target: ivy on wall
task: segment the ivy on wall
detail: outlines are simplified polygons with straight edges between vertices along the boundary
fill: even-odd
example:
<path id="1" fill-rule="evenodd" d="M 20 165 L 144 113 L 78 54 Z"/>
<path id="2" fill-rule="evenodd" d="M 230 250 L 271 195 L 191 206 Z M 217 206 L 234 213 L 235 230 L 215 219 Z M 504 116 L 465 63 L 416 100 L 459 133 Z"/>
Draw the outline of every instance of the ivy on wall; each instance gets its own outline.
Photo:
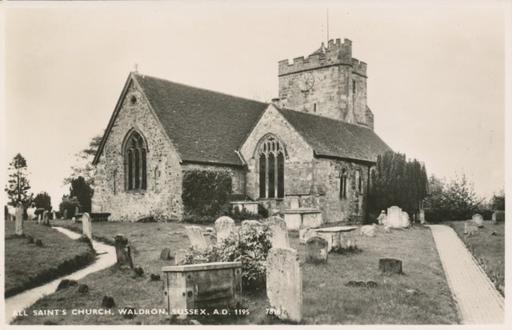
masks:
<path id="1" fill-rule="evenodd" d="M 232 191 L 232 181 L 229 173 L 222 171 L 191 170 L 184 173 L 182 199 L 184 204 L 185 212 L 193 215 L 202 217 L 207 216 L 215 216 L 221 213 L 223 206 L 227 204 Z"/>

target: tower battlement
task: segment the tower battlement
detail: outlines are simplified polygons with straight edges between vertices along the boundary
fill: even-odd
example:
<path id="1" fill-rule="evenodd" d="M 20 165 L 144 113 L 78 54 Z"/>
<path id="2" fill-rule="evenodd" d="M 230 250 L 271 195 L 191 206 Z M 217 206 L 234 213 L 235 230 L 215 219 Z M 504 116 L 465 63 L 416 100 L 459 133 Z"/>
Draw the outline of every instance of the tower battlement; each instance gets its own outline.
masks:
<path id="1" fill-rule="evenodd" d="M 339 64 L 351 66 L 353 65 L 352 52 L 352 41 L 346 38 L 342 43 L 340 38 L 329 40 L 326 47 L 324 43 L 322 43 L 320 48 L 306 58 L 302 57 L 294 58 L 292 62 L 287 59 L 279 61 L 278 75 L 279 76 L 322 67 Z"/>

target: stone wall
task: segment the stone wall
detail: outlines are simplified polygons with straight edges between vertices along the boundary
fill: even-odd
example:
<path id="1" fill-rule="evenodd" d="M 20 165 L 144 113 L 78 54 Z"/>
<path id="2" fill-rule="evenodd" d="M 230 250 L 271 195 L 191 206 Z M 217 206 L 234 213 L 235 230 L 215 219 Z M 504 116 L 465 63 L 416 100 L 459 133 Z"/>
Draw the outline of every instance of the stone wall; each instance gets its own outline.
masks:
<path id="1" fill-rule="evenodd" d="M 182 171 L 176 151 L 172 145 L 156 117 L 150 109 L 146 100 L 136 83 L 132 81 L 117 117 L 104 147 L 103 152 L 96 167 L 95 188 L 92 204 L 93 212 L 110 212 L 112 221 L 132 221 L 145 216 L 153 216 L 157 219 L 181 219 L 183 206 L 181 198 L 182 184 Z M 148 148 L 147 157 L 147 189 L 143 191 L 125 191 L 124 163 L 122 151 L 123 140 L 131 129 L 136 129 L 146 140 Z M 134 96 L 136 101 L 131 103 Z"/>
<path id="2" fill-rule="evenodd" d="M 360 164 L 348 161 L 321 158 L 315 160 L 315 175 L 316 189 L 318 196 L 318 202 L 325 222 L 335 222 L 342 221 L 361 222 L 365 217 L 368 188 L 368 165 Z M 345 169 L 347 174 L 347 194 L 345 199 L 340 198 L 340 189 L 342 169 Z M 356 170 L 360 170 L 362 184 L 361 191 L 357 191 Z"/>
<path id="3" fill-rule="evenodd" d="M 269 134 L 274 135 L 285 147 L 286 151 L 284 171 L 284 187 L 285 199 L 287 195 L 303 195 L 310 194 L 313 186 L 313 151 L 310 147 L 304 140 L 283 117 L 273 105 L 270 105 L 241 148 L 241 153 L 247 163 L 246 190 L 247 195 L 254 199 L 259 199 L 259 175 L 258 156 L 256 152 L 259 142 Z"/>

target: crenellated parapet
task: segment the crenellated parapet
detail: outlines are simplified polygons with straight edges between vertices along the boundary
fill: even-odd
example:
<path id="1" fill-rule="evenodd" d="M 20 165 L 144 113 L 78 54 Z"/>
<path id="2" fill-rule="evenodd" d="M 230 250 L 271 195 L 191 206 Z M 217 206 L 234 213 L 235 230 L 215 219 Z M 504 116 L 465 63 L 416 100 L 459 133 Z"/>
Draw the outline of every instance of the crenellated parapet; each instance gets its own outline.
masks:
<path id="1" fill-rule="evenodd" d="M 352 67 L 352 72 L 365 77 L 366 77 L 367 71 L 367 65 L 365 62 L 357 60 L 356 58 L 352 58 L 352 63 L 351 61 Z"/>
<path id="2" fill-rule="evenodd" d="M 344 65 L 351 66 L 353 65 L 352 52 L 352 42 L 348 39 L 344 39 L 343 43 L 340 38 L 336 39 L 332 39 L 328 41 L 327 46 L 323 43 L 319 49 L 307 57 L 308 58 L 300 57 L 295 58 L 290 63 L 288 59 L 279 61 L 278 68 L 278 75 L 280 76 L 303 71 L 310 70 L 322 67 L 334 65 Z M 366 70 L 366 63 L 357 61 L 359 70 L 360 63 L 364 63 L 364 70 Z"/>

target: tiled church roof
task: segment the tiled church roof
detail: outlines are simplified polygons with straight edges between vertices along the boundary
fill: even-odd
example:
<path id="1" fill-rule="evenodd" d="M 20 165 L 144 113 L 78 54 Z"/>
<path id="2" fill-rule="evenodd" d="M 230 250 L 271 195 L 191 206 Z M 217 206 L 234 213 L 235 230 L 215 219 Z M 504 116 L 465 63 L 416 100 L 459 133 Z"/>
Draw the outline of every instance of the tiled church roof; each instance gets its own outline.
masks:
<path id="1" fill-rule="evenodd" d="M 295 129 L 308 143 L 313 148 L 315 155 L 319 156 L 341 158 L 345 158 L 364 161 L 375 162 L 378 155 L 390 150 L 390 147 L 372 130 L 368 128 L 316 115 L 309 114 L 291 110 L 279 109 L 280 112 Z"/>
<path id="2" fill-rule="evenodd" d="M 198 88 L 188 86 L 148 76 L 135 75 L 137 81 L 142 88 L 149 102 L 159 118 L 168 135 L 174 144 L 184 161 L 217 163 L 235 165 L 242 165 L 240 158 L 236 153 L 242 142 L 263 113 L 268 104 Z"/>
<path id="3" fill-rule="evenodd" d="M 153 77 L 132 73 L 131 75 L 138 83 L 183 161 L 241 166 L 242 162 L 237 152 L 261 117 L 269 104 L 176 83 Z M 315 115 L 290 110 L 278 109 L 285 118 L 310 145 L 317 156 L 332 157 L 375 162 L 378 155 L 390 149 L 371 129 Z M 118 103 L 93 162 L 97 163 L 102 152 L 105 141 L 120 109 Z"/>

